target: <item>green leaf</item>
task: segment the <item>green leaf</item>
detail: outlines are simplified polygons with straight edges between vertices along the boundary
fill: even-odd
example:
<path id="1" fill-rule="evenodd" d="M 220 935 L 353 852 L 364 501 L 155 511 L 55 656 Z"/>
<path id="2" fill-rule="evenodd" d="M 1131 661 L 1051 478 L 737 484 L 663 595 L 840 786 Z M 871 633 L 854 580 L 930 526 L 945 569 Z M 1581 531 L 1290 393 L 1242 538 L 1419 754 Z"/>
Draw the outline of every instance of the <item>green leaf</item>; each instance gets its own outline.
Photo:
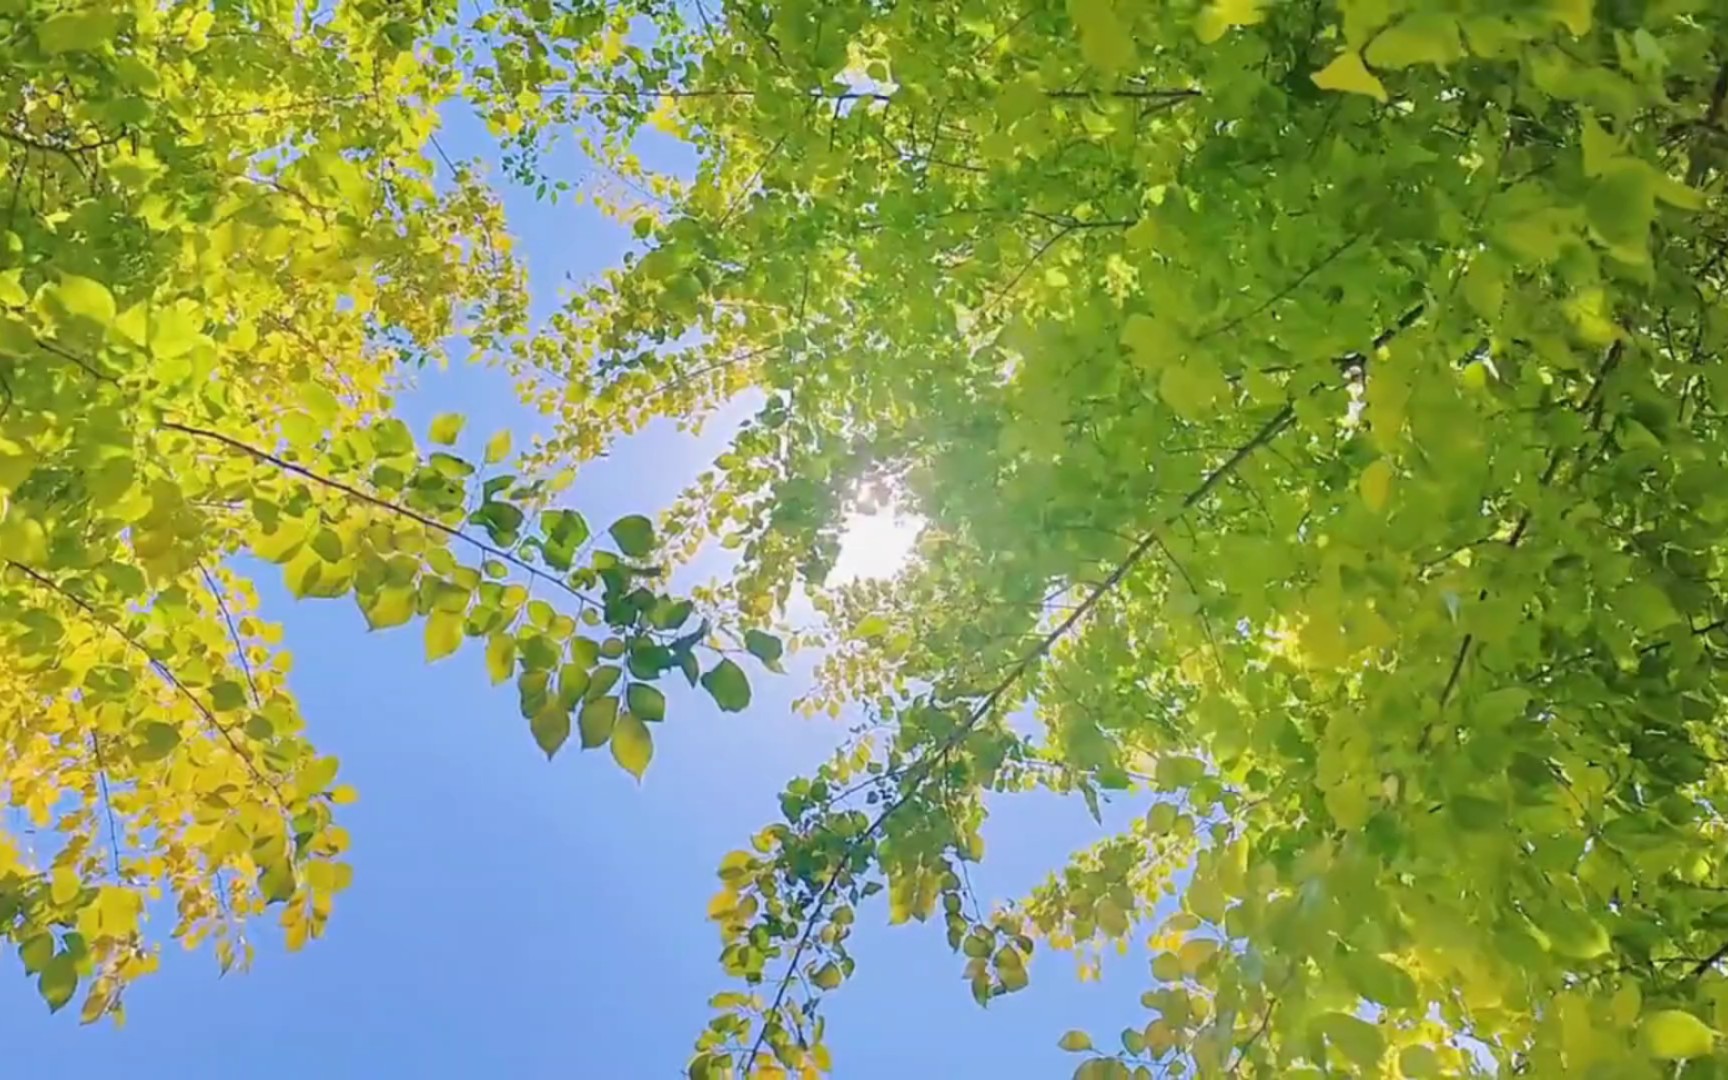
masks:
<path id="1" fill-rule="evenodd" d="M 310 548 L 325 562 L 334 563 L 340 561 L 343 555 L 343 547 L 341 539 L 333 530 L 326 527 L 316 531 L 310 541 Z"/>
<path id="2" fill-rule="evenodd" d="M 1335 1012 L 1322 1015 L 1319 1023 L 1328 1040 L 1361 1069 L 1370 1072 L 1376 1068 L 1385 1051 L 1384 1037 L 1376 1025 L 1346 1013 Z"/>
<path id="3" fill-rule="evenodd" d="M 820 989 L 830 991 L 838 988 L 843 980 L 843 975 L 838 965 L 832 962 L 827 962 L 820 966 L 811 977 L 812 983 Z"/>
<path id="4" fill-rule="evenodd" d="M 747 677 L 741 668 L 729 659 L 723 659 L 701 677 L 701 683 L 722 711 L 739 712 L 748 707 L 751 699 L 751 693 Z"/>
<path id="5" fill-rule="evenodd" d="M 36 26 L 36 37 L 43 52 L 51 55 L 69 52 L 86 52 L 99 50 L 111 40 L 116 30 L 116 18 L 111 11 L 98 7 L 79 11 L 62 11 L 48 16 Z"/>
<path id="6" fill-rule="evenodd" d="M 52 1012 L 56 1012 L 72 999 L 78 984 L 78 975 L 74 958 L 70 953 L 60 952 L 43 967 L 38 979 L 38 991 Z"/>
<path id="7" fill-rule="evenodd" d="M 1060 1049 L 1070 1052 L 1084 1052 L 1093 1049 L 1093 1043 L 1088 1034 L 1079 1030 L 1070 1030 L 1060 1037 L 1058 1044 Z"/>
<path id="8" fill-rule="evenodd" d="M 612 736 L 619 713 L 619 703 L 616 697 L 599 697 L 585 703 L 582 707 L 578 722 L 580 742 L 583 749 L 592 749 L 604 745 Z"/>
<path id="9" fill-rule="evenodd" d="M 1679 1060 L 1707 1057 L 1714 1051 L 1715 1031 L 1692 1014 L 1679 1010 L 1662 1010 L 1646 1016 L 1640 1024 L 1640 1034 L 1651 1055 L 1666 1060 Z"/>
<path id="10" fill-rule="evenodd" d="M 622 670 L 614 666 L 593 667 L 589 672 L 589 683 L 584 695 L 587 700 L 595 700 L 609 693 L 622 677 Z"/>
<path id="11" fill-rule="evenodd" d="M 1655 213 L 1655 188 L 1650 167 L 1639 160 L 1623 160 L 1614 163 L 1594 182 L 1585 200 L 1586 211 L 1591 225 L 1610 246 L 1634 259 L 1641 260 Z"/>
<path id="12" fill-rule="evenodd" d="M 140 743 L 132 752 L 133 759 L 140 762 L 152 762 L 164 759 L 180 744 L 181 738 L 178 729 L 172 725 L 159 721 L 146 721 L 137 727 Z"/>
<path id="13" fill-rule="evenodd" d="M 651 759 L 653 751 L 652 738 L 647 727 L 641 719 L 628 712 L 618 713 L 611 735 L 611 747 L 613 755 L 618 764 L 640 781 Z"/>
<path id="14" fill-rule="evenodd" d="M 780 671 L 779 663 L 784 651 L 784 645 L 778 637 L 755 629 L 745 631 L 744 642 L 747 650 L 771 670 Z"/>
<path id="15" fill-rule="evenodd" d="M 1453 17 L 1439 12 L 1418 12 L 1405 17 L 1376 34 L 1366 47 L 1365 60 L 1376 68 L 1384 70 L 1403 68 L 1418 64 L 1431 64 L 1441 68 L 1459 59 L 1464 55 L 1457 24 Z"/>
<path id="16" fill-rule="evenodd" d="M 629 515 L 614 522 L 608 531 L 620 551 L 630 558 L 643 558 L 652 553 L 656 545 L 653 523 L 646 517 L 641 515 Z"/>
<path id="17" fill-rule="evenodd" d="M 571 713 L 554 700 L 536 712 L 530 722 L 531 731 L 537 744 L 550 760 L 567 740 L 571 729 Z"/>
<path id="18" fill-rule="evenodd" d="M 53 935 L 47 932 L 42 932 L 25 940 L 19 947 L 19 955 L 25 971 L 29 973 L 40 973 L 54 958 L 56 945 Z"/>
<path id="19" fill-rule="evenodd" d="M 647 722 L 663 721 L 665 713 L 665 696 L 659 689 L 644 683 L 637 682 L 630 685 L 625 693 L 628 710 L 634 715 Z"/>
<path id="20" fill-rule="evenodd" d="M 1553 951 L 1563 956 L 1581 960 L 1589 960 L 1607 953 L 1611 947 L 1609 936 L 1602 926 L 1587 915 L 1566 907 L 1557 907 L 1550 911 L 1540 928 L 1549 939 Z"/>
<path id="21" fill-rule="evenodd" d="M 456 651 L 463 639 L 463 617 L 460 613 L 441 610 L 435 610 L 428 615 L 425 625 L 425 655 L 429 662 L 440 660 Z"/>
<path id="22" fill-rule="evenodd" d="M 441 445 L 450 446 L 456 443 L 465 424 L 465 417 L 456 413 L 444 413 L 435 417 L 431 424 L 430 435 L 433 442 Z"/>

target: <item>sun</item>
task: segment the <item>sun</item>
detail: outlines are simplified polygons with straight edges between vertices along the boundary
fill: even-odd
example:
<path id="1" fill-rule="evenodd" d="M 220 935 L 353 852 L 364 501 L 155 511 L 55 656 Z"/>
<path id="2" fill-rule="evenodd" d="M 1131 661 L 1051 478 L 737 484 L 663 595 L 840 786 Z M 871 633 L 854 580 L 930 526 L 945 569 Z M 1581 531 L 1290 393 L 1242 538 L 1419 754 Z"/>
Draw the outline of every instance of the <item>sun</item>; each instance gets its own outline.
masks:
<path id="1" fill-rule="evenodd" d="M 904 567 L 911 555 L 917 539 L 925 523 L 920 516 L 899 512 L 890 506 L 870 513 L 847 513 L 838 558 L 826 581 L 828 586 L 841 585 L 856 581 L 890 577 Z"/>

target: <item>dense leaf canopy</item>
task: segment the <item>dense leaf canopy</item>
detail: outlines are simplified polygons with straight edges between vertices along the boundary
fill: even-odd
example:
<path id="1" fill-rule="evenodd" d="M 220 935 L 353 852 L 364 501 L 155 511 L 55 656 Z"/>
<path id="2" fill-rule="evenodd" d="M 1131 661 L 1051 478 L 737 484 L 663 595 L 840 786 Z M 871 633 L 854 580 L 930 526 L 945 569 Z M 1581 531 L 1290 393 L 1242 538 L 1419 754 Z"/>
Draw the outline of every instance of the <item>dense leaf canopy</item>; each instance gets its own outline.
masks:
<path id="1" fill-rule="evenodd" d="M 526 295 L 495 200 L 473 171 L 451 162 L 435 187 L 437 107 L 463 86 L 442 14 L 369 1 L 313 11 L 292 3 L 68 3 L 22 0 L 0 5 L 0 239 L 0 783 L 29 833 L 0 836 L 0 927 L 54 1009 L 85 985 L 84 1018 L 119 1012 L 124 985 L 157 964 L 140 919 L 151 903 L 189 946 L 212 938 L 223 969 L 252 959 L 245 921 L 275 904 L 290 949 L 319 934 L 351 872 L 334 810 L 355 795 L 308 742 L 286 679 L 290 661 L 233 557 L 276 563 L 296 596 L 353 599 L 375 630 L 418 620 L 430 661 L 480 638 L 493 682 L 515 681 L 531 737 L 551 756 L 573 732 L 639 777 L 648 764 L 665 697 L 650 684 L 670 672 L 719 680 L 727 700 L 748 691 L 738 664 L 711 655 L 724 619 L 664 593 L 655 525 L 634 514 L 595 536 L 581 513 L 551 504 L 559 480 L 512 471 L 509 433 L 480 438 L 464 458 L 461 416 L 439 416 L 424 449 L 388 406 L 405 373 L 456 353 L 496 362 L 523 324 Z"/>
<path id="2" fill-rule="evenodd" d="M 859 706 L 868 722 L 821 773 L 786 788 L 783 817 L 725 860 L 711 908 L 733 977 L 690 1065 L 697 1077 L 826 1070 L 821 1002 L 854 972 L 849 930 L 881 892 L 891 920 L 941 918 L 977 1000 L 1019 991 L 1053 948 L 1095 964 L 1150 934 L 1144 1022 L 1121 1032 L 1060 1035 L 1084 1075 L 1717 1075 L 1728 1004 L 1722 709 L 1728 468 L 1723 165 L 1728 148 L 1728 14 L 1709 0 L 957 0 L 951 3 L 502 4 L 468 25 L 352 4 L 318 27 L 264 2 L 148 17 L 14 0 L 5 51 L 32 75 L 4 101 L 12 192 L 1 452 L 6 784 L 68 840 L 51 868 L 11 868 L 6 924 L 49 993 L 93 970 L 100 1002 L 143 959 L 125 898 L 138 881 L 175 888 L 189 935 L 283 897 L 290 927 L 315 927 L 340 879 L 329 767 L 299 740 L 275 650 L 220 560 L 243 549 L 281 560 L 301 593 L 354 595 L 379 624 L 423 616 L 432 656 L 483 635 L 495 677 L 519 679 L 533 732 L 551 752 L 571 729 L 639 773 L 665 698 L 646 683 L 708 646 L 779 665 L 781 642 L 760 630 L 806 593 L 826 616 L 814 709 Z M 515 178 L 559 192 L 542 152 L 569 136 L 612 172 L 607 208 L 635 222 L 646 251 L 529 330 L 496 209 L 470 172 L 437 189 L 423 154 L 439 101 L 459 94 L 495 127 Z M 496 491 L 443 451 L 424 458 L 384 413 L 393 372 L 443 350 L 459 346 L 505 365 L 557 425 Z M 550 507 L 562 473 L 657 415 L 694 421 L 745 392 L 760 406 L 728 450 L 659 524 L 626 518 L 577 570 L 588 526 Z M 1035 787 L 1146 807 L 1131 829 L 1078 854 L 1031 895 L 987 909 L 966 884 L 990 800 Z M 889 582 L 826 585 L 847 508 L 887 499 L 926 520 L 915 564 Z M 714 543 L 738 552 L 736 573 L 697 597 L 711 624 L 631 571 Z M 457 528 L 500 552 L 499 575 L 548 576 L 595 597 L 540 613 L 456 558 Z M 693 177 L 648 176 L 631 153 L 650 128 L 686 138 L 701 158 Z M 698 676 L 723 709 L 749 707 L 745 669 L 725 658 Z M 575 623 L 591 609 L 618 635 L 589 654 Z"/>

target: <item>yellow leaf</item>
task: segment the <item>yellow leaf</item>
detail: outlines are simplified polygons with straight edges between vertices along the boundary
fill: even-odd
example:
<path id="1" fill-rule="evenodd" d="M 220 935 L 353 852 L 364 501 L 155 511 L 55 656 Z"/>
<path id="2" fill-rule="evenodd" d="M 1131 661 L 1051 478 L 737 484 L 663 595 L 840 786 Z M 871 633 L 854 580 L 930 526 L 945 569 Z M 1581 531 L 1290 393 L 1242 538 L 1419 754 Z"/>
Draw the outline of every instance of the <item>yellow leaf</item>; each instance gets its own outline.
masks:
<path id="1" fill-rule="evenodd" d="M 1196 974 L 1200 969 L 1220 948 L 1216 940 L 1205 938 L 1193 938 L 1183 943 L 1178 950 L 1177 957 L 1184 973 L 1191 976 Z"/>
<path id="2" fill-rule="evenodd" d="M 460 645 L 463 632 L 463 619 L 462 614 L 435 609 L 427 618 L 425 629 L 425 656 L 430 663 L 452 654 Z"/>
<path id="3" fill-rule="evenodd" d="M 1389 99 L 1383 85 L 1365 66 L 1360 55 L 1353 51 L 1346 51 L 1338 56 L 1326 67 L 1312 76 L 1313 82 L 1322 89 L 1361 94 L 1372 97 L 1384 103 Z"/>
<path id="4" fill-rule="evenodd" d="M 97 904 L 99 924 L 103 933 L 115 937 L 129 936 L 137 927 L 138 895 L 129 889 L 116 886 L 103 886 L 99 892 Z"/>
<path id="5" fill-rule="evenodd" d="M 1592 11 L 1594 0 L 1549 0 L 1548 8 L 1551 15 L 1566 26 L 1574 36 L 1582 36 L 1590 32 L 1593 20 Z"/>
<path id="6" fill-rule="evenodd" d="M 509 455 L 512 445 L 512 438 L 509 430 L 503 430 L 494 435 L 485 445 L 484 454 L 484 459 L 487 464 L 495 464 L 504 460 Z"/>
<path id="7" fill-rule="evenodd" d="M 486 652 L 488 674 L 493 685 L 498 685 L 509 679 L 513 673 L 516 649 L 515 639 L 507 633 L 497 632 L 489 636 Z"/>
<path id="8" fill-rule="evenodd" d="M 738 897 L 736 893 L 729 889 L 724 889 L 712 896 L 707 907 L 707 918 L 713 921 L 722 921 L 728 918 L 737 906 Z"/>
<path id="9" fill-rule="evenodd" d="M 1088 1034 L 1078 1030 L 1070 1030 L 1061 1037 L 1058 1044 L 1060 1049 L 1070 1052 L 1082 1052 L 1092 1049 L 1093 1044 Z"/>
<path id="10" fill-rule="evenodd" d="M 1649 1052 L 1656 1057 L 1668 1060 L 1680 1060 L 1708 1056 L 1714 1048 L 1715 1031 L 1692 1014 L 1679 1010 L 1665 1010 L 1651 1014 L 1642 1022 L 1641 1033 Z"/>
<path id="11" fill-rule="evenodd" d="M 444 445 L 452 445 L 456 442 L 465 423 L 464 417 L 455 413 L 444 413 L 435 417 L 430 428 L 430 437 L 434 442 Z"/>
<path id="12" fill-rule="evenodd" d="M 67 866 L 60 866 L 55 869 L 51 877 L 50 898 L 53 903 L 60 906 L 69 905 L 77 898 L 82 888 L 82 884 L 75 870 Z"/>
<path id="13" fill-rule="evenodd" d="M 1376 512 L 1382 512 L 1388 503 L 1395 474 L 1393 468 L 1387 458 L 1378 458 L 1364 469 L 1359 481 L 1359 486 L 1363 499 L 1370 509 Z"/>

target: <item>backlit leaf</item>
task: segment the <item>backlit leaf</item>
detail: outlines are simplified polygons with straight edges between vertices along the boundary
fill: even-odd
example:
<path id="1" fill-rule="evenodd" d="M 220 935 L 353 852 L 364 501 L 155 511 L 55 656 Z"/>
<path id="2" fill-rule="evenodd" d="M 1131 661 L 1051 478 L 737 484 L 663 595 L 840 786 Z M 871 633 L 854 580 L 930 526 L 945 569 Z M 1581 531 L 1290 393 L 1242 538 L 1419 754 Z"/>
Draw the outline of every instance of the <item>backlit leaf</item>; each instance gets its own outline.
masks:
<path id="1" fill-rule="evenodd" d="M 652 737 L 643 720 L 628 712 L 622 712 L 617 715 L 610 739 L 613 756 L 620 766 L 640 781 L 650 761 L 653 751 Z"/>
<path id="2" fill-rule="evenodd" d="M 1314 84 L 1323 89 L 1369 96 L 1386 103 L 1388 96 L 1382 83 L 1368 70 L 1359 54 L 1353 50 L 1346 50 L 1325 67 L 1312 76 Z"/>

